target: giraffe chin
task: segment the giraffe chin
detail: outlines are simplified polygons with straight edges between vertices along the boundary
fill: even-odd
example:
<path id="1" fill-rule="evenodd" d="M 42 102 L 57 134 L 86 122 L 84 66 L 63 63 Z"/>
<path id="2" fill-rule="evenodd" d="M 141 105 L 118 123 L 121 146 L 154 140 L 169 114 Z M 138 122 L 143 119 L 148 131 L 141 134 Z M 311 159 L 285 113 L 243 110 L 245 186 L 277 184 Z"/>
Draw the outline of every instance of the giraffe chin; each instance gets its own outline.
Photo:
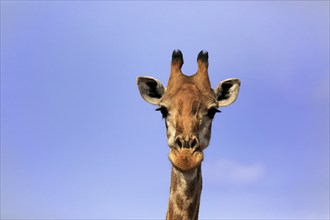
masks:
<path id="1" fill-rule="evenodd" d="M 180 171 L 185 172 L 190 171 L 200 166 L 203 160 L 203 152 L 201 151 L 195 151 L 194 153 L 193 149 L 189 148 L 183 148 L 179 150 L 172 148 L 171 149 L 169 154 L 169 158 L 173 166 L 180 170 Z"/>

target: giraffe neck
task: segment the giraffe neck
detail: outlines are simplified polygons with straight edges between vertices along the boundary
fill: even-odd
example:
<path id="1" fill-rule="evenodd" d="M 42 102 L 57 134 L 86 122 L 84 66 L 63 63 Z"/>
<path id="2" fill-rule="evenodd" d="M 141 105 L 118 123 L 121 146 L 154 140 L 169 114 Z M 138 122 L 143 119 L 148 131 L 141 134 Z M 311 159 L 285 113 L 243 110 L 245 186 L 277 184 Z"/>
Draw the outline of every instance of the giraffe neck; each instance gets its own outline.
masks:
<path id="1" fill-rule="evenodd" d="M 199 206 L 200 202 L 200 198 L 202 187 L 202 183 L 201 166 L 191 171 L 187 172 L 182 172 L 172 166 L 171 180 L 170 195 L 168 208 L 166 218 L 168 220 L 197 220 L 198 218 Z"/>

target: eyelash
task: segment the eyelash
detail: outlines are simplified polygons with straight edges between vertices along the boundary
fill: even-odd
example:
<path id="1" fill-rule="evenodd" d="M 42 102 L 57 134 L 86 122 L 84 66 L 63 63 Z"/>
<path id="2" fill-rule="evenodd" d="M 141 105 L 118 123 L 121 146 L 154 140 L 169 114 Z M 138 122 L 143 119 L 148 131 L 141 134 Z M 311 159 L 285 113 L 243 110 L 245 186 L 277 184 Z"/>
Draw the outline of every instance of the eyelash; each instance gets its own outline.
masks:
<path id="1" fill-rule="evenodd" d="M 160 111 L 162 115 L 163 118 L 165 119 L 168 115 L 168 110 L 164 107 L 159 107 L 161 108 L 157 108 L 156 111 Z"/>
<path id="2" fill-rule="evenodd" d="M 216 108 L 211 108 L 209 109 L 207 114 L 210 119 L 213 119 L 216 113 L 220 113 L 221 111 Z"/>

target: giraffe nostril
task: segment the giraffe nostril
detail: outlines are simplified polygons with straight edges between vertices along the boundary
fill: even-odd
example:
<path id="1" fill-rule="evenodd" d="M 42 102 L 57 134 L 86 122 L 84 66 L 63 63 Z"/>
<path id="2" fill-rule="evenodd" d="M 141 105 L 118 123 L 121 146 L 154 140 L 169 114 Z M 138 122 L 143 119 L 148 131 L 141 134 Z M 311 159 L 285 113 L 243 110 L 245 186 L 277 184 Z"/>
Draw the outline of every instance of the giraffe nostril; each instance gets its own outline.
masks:
<path id="1" fill-rule="evenodd" d="M 176 137 L 175 142 L 176 147 L 180 148 L 184 147 L 184 141 L 182 137 L 181 136 L 177 136 L 179 137 Z"/>
<path id="2" fill-rule="evenodd" d="M 190 147 L 195 149 L 199 148 L 199 142 L 197 138 L 195 137 L 194 136 L 190 142 Z"/>
<path id="3" fill-rule="evenodd" d="M 197 142 L 194 138 L 191 142 L 190 147 L 193 148 L 197 145 Z"/>

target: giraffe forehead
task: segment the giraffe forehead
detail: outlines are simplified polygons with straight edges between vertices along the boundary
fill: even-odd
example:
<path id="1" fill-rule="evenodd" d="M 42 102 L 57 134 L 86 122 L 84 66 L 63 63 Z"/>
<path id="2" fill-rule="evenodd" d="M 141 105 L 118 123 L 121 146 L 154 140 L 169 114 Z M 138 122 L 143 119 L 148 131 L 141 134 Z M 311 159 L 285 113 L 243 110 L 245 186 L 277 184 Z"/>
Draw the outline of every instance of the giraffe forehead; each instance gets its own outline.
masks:
<path id="1" fill-rule="evenodd" d="M 210 93 L 200 90 L 196 85 L 192 84 L 184 84 L 179 88 L 173 90 L 164 96 L 162 102 L 167 104 L 169 107 L 177 109 L 179 112 L 186 111 L 191 111 L 194 113 L 201 109 L 205 109 L 206 108 L 212 104 L 216 104 L 215 99 L 210 90 Z"/>

